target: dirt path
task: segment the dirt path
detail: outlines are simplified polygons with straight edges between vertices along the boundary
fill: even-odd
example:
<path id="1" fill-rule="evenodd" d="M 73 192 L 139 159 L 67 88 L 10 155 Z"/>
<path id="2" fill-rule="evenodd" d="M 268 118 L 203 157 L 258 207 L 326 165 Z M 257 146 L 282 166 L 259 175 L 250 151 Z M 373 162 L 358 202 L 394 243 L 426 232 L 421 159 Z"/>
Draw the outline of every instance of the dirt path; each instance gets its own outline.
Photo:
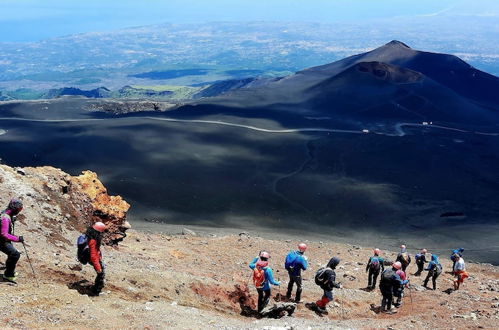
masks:
<path id="1" fill-rule="evenodd" d="M 270 251 L 275 277 L 283 283 L 280 293 L 284 294 L 287 277 L 282 264 L 286 253 L 293 249 L 296 242 L 273 241 L 255 237 L 233 235 L 221 237 L 168 236 L 133 231 L 118 248 L 104 248 L 104 259 L 107 264 L 107 286 L 99 297 L 89 296 L 86 287 L 90 285 L 95 275 L 91 267 L 85 265 L 83 271 L 74 271 L 69 268 L 75 265 L 72 248 L 62 247 L 50 252 L 34 251 L 32 257 L 41 285 L 37 288 L 24 255 L 20 262 L 19 284 L 14 286 L 4 282 L 0 285 L 1 316 L 5 325 L 12 328 L 89 328 L 97 326 L 105 328 L 145 328 L 152 329 L 175 328 L 203 329 L 208 328 L 262 328 L 266 326 L 304 328 L 364 327 L 423 328 L 453 328 L 499 327 L 499 313 L 497 291 L 499 287 L 498 267 L 469 263 L 468 268 L 472 275 L 461 291 L 448 293 L 442 292 L 451 287 L 451 276 L 445 273 L 439 279 L 437 292 L 420 287 L 424 278 L 409 276 L 413 284 L 412 301 L 407 297 L 396 315 L 377 314 L 371 308 L 371 304 L 378 305 L 381 297 L 377 290 L 370 292 L 363 290 L 366 285 L 365 263 L 371 253 L 370 249 L 330 243 L 309 242 L 308 256 L 311 268 L 304 273 L 304 302 L 311 302 L 319 299 L 321 292 L 313 281 L 314 272 L 333 255 L 343 259 L 337 271 L 338 278 L 344 285 L 344 289 L 335 290 L 335 302 L 330 304 L 328 316 L 320 317 L 300 304 L 293 316 L 275 320 L 241 317 L 241 302 L 254 309 L 256 292 L 249 281 L 251 274 L 248 265 L 254 255 L 263 249 Z M 385 258 L 394 259 L 396 253 L 384 253 Z M 444 268 L 449 269 L 451 261 L 443 260 Z M 415 272 L 415 266 L 410 265 L 409 274 Z M 280 291 L 276 287 L 273 296 Z"/>

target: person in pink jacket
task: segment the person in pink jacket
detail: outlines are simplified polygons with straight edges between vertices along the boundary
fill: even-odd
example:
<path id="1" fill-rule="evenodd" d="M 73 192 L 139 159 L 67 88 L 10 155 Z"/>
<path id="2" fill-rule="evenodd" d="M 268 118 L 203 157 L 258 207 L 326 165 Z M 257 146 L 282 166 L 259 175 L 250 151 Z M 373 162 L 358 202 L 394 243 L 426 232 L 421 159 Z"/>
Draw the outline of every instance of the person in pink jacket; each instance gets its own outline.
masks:
<path id="1" fill-rule="evenodd" d="M 8 281 L 15 282 L 16 276 L 15 268 L 20 257 L 20 254 L 17 249 L 13 246 L 12 242 L 19 242 L 23 244 L 24 240 L 23 236 L 15 236 L 13 233 L 15 218 L 21 211 L 23 207 L 21 200 L 14 198 L 9 203 L 7 207 L 0 215 L 0 251 L 7 255 L 6 268 L 2 278 Z"/>

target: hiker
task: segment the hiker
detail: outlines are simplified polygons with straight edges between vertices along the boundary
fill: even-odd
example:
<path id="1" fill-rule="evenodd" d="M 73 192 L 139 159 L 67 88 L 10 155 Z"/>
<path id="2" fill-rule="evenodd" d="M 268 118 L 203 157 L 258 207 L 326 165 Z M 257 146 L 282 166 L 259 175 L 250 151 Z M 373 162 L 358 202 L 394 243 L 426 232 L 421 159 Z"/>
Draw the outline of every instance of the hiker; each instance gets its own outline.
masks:
<path id="1" fill-rule="evenodd" d="M 254 258 L 254 260 L 250 263 L 249 267 L 253 270 L 253 281 L 257 289 L 258 295 L 258 305 L 257 307 L 258 313 L 261 313 L 268 303 L 270 298 L 271 292 L 270 284 L 277 286 L 281 284 L 274 280 L 273 273 L 272 269 L 268 265 L 270 256 L 268 252 L 262 251 L 259 256 Z"/>
<path id="2" fill-rule="evenodd" d="M 424 264 L 427 262 L 426 257 L 427 250 L 426 249 L 422 249 L 421 252 L 415 255 L 415 262 L 418 268 L 417 272 L 413 275 L 417 276 L 420 276 L 424 269 Z"/>
<path id="3" fill-rule="evenodd" d="M 367 288 L 374 290 L 376 286 L 378 275 L 379 277 L 380 271 L 384 272 L 384 259 L 379 256 L 380 254 L 380 249 L 376 248 L 372 251 L 374 252 L 374 256 L 370 257 L 366 267 L 366 272 L 368 272 L 368 284 Z"/>
<path id="4" fill-rule="evenodd" d="M 402 266 L 402 271 L 403 269 L 404 273 L 407 267 L 410 263 L 411 262 L 411 258 L 409 254 L 406 249 L 406 247 L 405 245 L 401 245 L 400 248 L 401 250 L 397 257 L 396 261 L 398 261 L 400 262 Z"/>
<path id="5" fill-rule="evenodd" d="M 99 295 L 105 283 L 105 268 L 104 264 L 102 260 L 102 254 L 100 250 L 102 239 L 103 233 L 106 229 L 106 225 L 101 222 L 95 222 L 92 226 L 88 227 L 85 234 L 87 238 L 89 257 L 89 262 L 94 268 L 97 274 L 95 280 L 94 284 L 91 289 L 95 295 Z"/>
<path id="6" fill-rule="evenodd" d="M 408 283 L 407 279 L 403 281 L 397 273 L 396 273 L 402 266 L 400 262 L 393 263 L 391 268 L 388 268 L 383 271 L 381 275 L 380 286 L 379 285 L 382 296 L 381 307 L 381 312 L 393 313 L 392 306 L 394 291 L 396 289 L 400 286 Z"/>
<path id="7" fill-rule="evenodd" d="M 301 271 L 307 269 L 308 265 L 307 258 L 304 254 L 308 246 L 304 243 L 300 243 L 298 246 L 298 250 L 292 251 L 286 256 L 285 263 L 285 268 L 288 272 L 289 276 L 289 280 L 286 297 L 289 300 L 291 297 L 293 286 L 296 282 L 297 289 L 295 299 L 296 304 L 301 302 L 302 282 Z"/>
<path id="8" fill-rule="evenodd" d="M 315 303 L 317 310 L 322 313 L 327 313 L 326 306 L 329 302 L 333 300 L 333 288 L 342 288 L 341 283 L 336 282 L 336 276 L 335 269 L 339 263 L 340 259 L 336 257 L 332 257 L 329 261 L 326 267 L 320 268 L 317 272 L 315 277 L 315 281 L 317 285 L 319 285 L 324 292 L 322 298 Z"/>
<path id="9" fill-rule="evenodd" d="M 463 251 L 464 253 L 464 248 L 459 248 L 452 250 L 452 252 L 450 258 L 453 262 L 453 264 L 452 269 L 454 270 L 455 265 L 460 256 L 461 258 L 462 256 Z"/>
<path id="10" fill-rule="evenodd" d="M 430 278 L 432 279 L 433 289 L 434 290 L 436 290 L 436 281 L 439 276 L 442 272 L 442 266 L 439 262 L 438 257 L 436 254 L 432 254 L 430 263 L 429 263 L 427 268 L 424 270 L 428 271 L 427 277 L 424 281 L 424 287 L 428 289 L 427 285 Z"/>
<path id="11" fill-rule="evenodd" d="M 406 275 L 406 274 L 402 269 L 398 269 L 395 274 L 399 276 L 401 281 L 400 285 L 395 285 L 394 287 L 394 291 L 393 296 L 397 298 L 397 299 L 393 304 L 396 308 L 400 307 L 402 303 L 402 299 L 404 296 L 404 289 L 407 285 L 408 281 Z M 398 263 L 397 266 L 398 268 Z"/>
<path id="12" fill-rule="evenodd" d="M 20 254 L 17 249 L 13 246 L 12 242 L 24 243 L 24 239 L 23 236 L 14 236 L 14 228 L 16 217 L 21 211 L 23 207 L 22 201 L 16 198 L 12 198 L 7 207 L 0 215 L 0 222 L 1 226 L 0 231 L 0 250 L 8 256 L 5 265 L 6 267 L 3 275 L 3 279 L 15 283 L 17 274 L 15 270 L 18 261 L 20 257 Z"/>
<path id="13" fill-rule="evenodd" d="M 453 267 L 453 272 L 456 277 L 456 278 L 453 282 L 454 286 L 454 290 L 459 290 L 460 286 L 469 275 L 466 270 L 465 265 L 464 259 L 462 257 L 458 257 L 458 258 L 455 262 L 454 269 Z"/>

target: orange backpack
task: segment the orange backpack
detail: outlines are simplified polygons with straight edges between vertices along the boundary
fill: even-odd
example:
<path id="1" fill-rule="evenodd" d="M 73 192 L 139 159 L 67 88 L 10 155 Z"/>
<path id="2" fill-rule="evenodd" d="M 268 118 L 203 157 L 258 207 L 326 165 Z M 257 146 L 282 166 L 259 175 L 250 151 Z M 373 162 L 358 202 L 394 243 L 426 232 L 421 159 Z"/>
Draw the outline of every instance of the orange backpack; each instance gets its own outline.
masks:
<path id="1" fill-rule="evenodd" d="M 254 269 L 253 274 L 253 281 L 255 285 L 256 288 L 259 289 L 263 288 L 263 287 L 265 280 L 265 270 L 262 268 L 258 266 L 257 265 Z"/>

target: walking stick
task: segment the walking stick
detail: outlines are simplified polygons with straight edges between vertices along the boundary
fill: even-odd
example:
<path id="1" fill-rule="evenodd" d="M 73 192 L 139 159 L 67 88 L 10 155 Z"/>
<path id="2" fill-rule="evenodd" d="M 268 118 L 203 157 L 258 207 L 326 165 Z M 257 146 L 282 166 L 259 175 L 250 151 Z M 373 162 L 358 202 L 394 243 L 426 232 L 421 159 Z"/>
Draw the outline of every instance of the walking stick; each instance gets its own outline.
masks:
<path id="1" fill-rule="evenodd" d="M 276 295 L 276 301 L 279 302 L 280 302 L 282 297 L 281 294 L 281 284 L 280 277 L 278 277 L 278 283 L 279 281 L 278 289 L 278 293 Z"/>
<path id="2" fill-rule="evenodd" d="M 412 290 L 409 285 L 408 288 L 410 293 L 409 297 L 410 295 L 411 307 L 411 312 L 414 313 L 413 301 L 412 296 Z"/>
<path id="3" fill-rule="evenodd" d="M 24 248 L 26 255 L 27 258 L 33 273 L 37 286 L 38 287 L 39 287 L 38 278 L 37 280 L 36 274 L 28 254 L 24 241 L 23 240 L 22 244 Z"/>

